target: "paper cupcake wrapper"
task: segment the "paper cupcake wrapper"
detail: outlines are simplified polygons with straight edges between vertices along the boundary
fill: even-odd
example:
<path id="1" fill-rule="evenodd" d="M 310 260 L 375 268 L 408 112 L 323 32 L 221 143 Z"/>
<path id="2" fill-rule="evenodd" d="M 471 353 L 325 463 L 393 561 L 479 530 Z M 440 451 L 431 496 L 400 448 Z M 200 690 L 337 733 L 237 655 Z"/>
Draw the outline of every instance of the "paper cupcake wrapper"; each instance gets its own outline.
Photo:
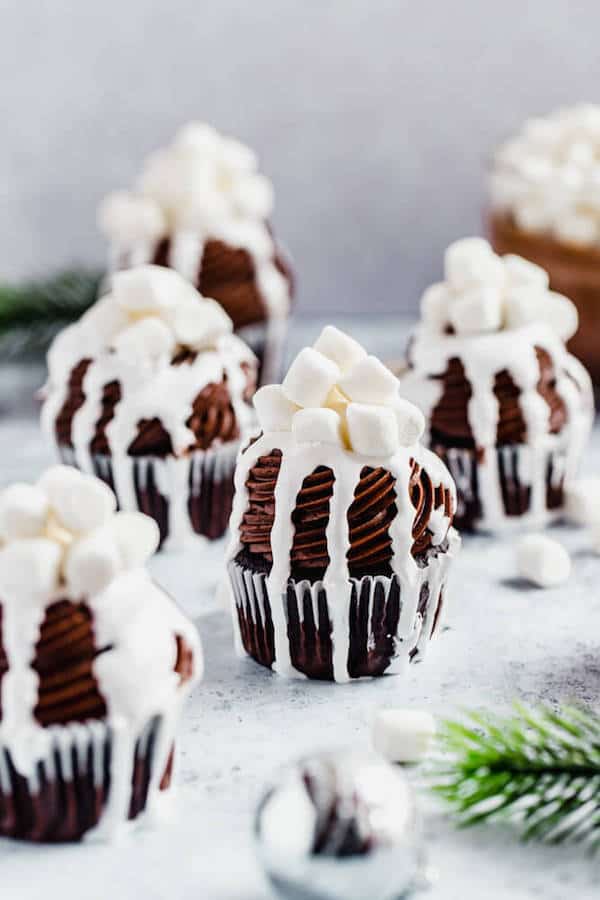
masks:
<path id="1" fill-rule="evenodd" d="M 239 644 L 245 653 L 262 665 L 283 672 L 289 663 L 291 669 L 313 679 L 342 681 L 351 678 L 370 677 L 401 672 L 407 662 L 421 660 L 431 636 L 442 628 L 447 570 L 459 537 L 451 533 L 449 549 L 431 555 L 414 585 L 402 584 L 397 576 L 370 576 L 352 580 L 349 613 L 340 620 L 330 602 L 322 582 L 288 581 L 286 596 L 272 601 L 268 593 L 267 574 L 254 572 L 234 560 L 229 567 L 235 605 L 234 623 Z M 272 602 L 283 604 L 285 624 L 284 633 L 278 633 L 274 625 Z M 344 672 L 335 671 L 334 647 L 346 647 Z"/>
<path id="2" fill-rule="evenodd" d="M 288 318 L 271 318 L 265 321 L 246 326 L 238 330 L 237 334 L 248 344 L 257 357 L 259 362 L 258 385 L 277 383 L 281 381 L 288 327 Z"/>
<path id="3" fill-rule="evenodd" d="M 480 461 L 474 449 L 451 448 L 435 445 L 431 447 L 447 466 L 456 484 L 457 492 L 457 511 L 453 522 L 459 530 L 493 529 L 508 525 L 543 525 L 559 516 L 564 502 L 564 485 L 567 472 L 568 448 L 560 444 L 534 459 L 532 448 L 525 444 L 497 447 L 495 453 L 494 493 L 495 504 L 494 509 L 488 499 Z"/>
<path id="4" fill-rule="evenodd" d="M 116 495 L 119 508 L 126 511 L 138 510 L 154 518 L 160 529 L 161 545 L 168 541 L 170 547 L 182 546 L 197 534 L 213 540 L 222 536 L 227 529 L 233 500 L 233 477 L 239 444 L 236 440 L 212 450 L 196 451 L 185 458 L 131 457 L 117 460 L 110 456 L 96 454 L 91 457 L 93 473 L 109 485 Z M 76 455 L 70 447 L 59 447 L 59 453 L 64 463 L 78 467 Z"/>
<path id="5" fill-rule="evenodd" d="M 34 842 L 75 842 L 100 823 L 111 789 L 118 781 L 118 775 L 113 770 L 113 736 L 109 726 L 99 721 L 49 727 L 47 731 L 50 738 L 46 755 L 40 759 L 30 776 L 18 773 L 9 747 L 0 745 L 0 835 Z M 153 719 L 142 732 L 135 745 L 133 768 L 127 811 L 128 819 L 135 819 L 146 808 L 153 765 L 153 756 L 159 725 L 159 719 Z M 170 785 L 171 757 L 160 783 L 160 790 L 166 790 Z"/>

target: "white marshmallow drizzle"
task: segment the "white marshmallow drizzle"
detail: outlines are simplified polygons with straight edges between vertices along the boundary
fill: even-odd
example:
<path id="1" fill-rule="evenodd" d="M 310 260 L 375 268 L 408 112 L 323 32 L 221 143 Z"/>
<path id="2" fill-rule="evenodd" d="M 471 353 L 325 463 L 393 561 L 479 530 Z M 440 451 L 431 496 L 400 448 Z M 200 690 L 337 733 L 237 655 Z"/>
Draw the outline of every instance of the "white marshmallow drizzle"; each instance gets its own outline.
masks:
<path id="1" fill-rule="evenodd" d="M 415 511 L 410 500 L 411 459 L 415 459 L 429 474 L 434 485 L 450 489 L 455 506 L 455 485 L 442 461 L 415 441 L 402 446 L 403 425 L 399 421 L 393 448 L 375 450 L 368 454 L 356 452 L 344 421 L 353 401 L 339 389 L 346 364 L 349 372 L 369 358 L 358 344 L 348 353 L 350 338 L 329 325 L 309 353 L 303 349 L 292 365 L 282 387 L 271 386 L 258 390 L 256 403 L 263 434 L 241 454 L 236 470 L 234 504 L 230 523 L 231 535 L 226 561 L 232 561 L 241 549 L 240 528 L 249 498 L 246 483 L 248 474 L 260 457 L 280 448 L 282 455 L 275 491 L 275 516 L 270 536 L 273 561 L 267 582 L 274 632 L 275 654 L 274 670 L 286 676 L 293 674 L 287 631 L 285 598 L 290 572 L 290 558 L 295 529 L 291 516 L 304 479 L 321 465 L 330 468 L 335 473 L 326 536 L 330 561 L 321 583 L 326 592 L 332 631 L 334 679 L 339 682 L 348 681 L 349 619 L 352 585 L 348 567 L 349 531 L 347 515 L 364 466 L 385 468 L 395 479 L 397 513 L 388 530 L 392 541 L 391 566 L 400 583 L 402 606 L 396 644 L 398 655 L 387 672 L 395 672 L 408 661 L 408 651 L 418 644 L 422 647 L 433 629 L 433 611 L 422 624 L 416 615 L 421 584 L 427 579 L 432 599 L 438 597 L 445 571 L 445 562 L 456 550 L 460 541 L 442 506 L 433 510 L 429 525 L 434 547 L 449 539 L 449 550 L 422 570 L 412 557 L 412 529 Z M 308 412 L 320 413 L 333 407 L 339 412 L 339 440 L 331 441 L 329 429 L 324 438 L 316 431 L 311 441 L 304 420 L 301 429 L 294 428 L 295 415 L 305 420 Z M 379 402 L 370 405 L 373 412 L 395 410 L 399 382 L 382 366 L 361 390 L 380 388 Z M 409 403 L 400 407 L 406 420 L 422 421 L 419 411 Z M 318 394 L 324 398 L 324 406 L 298 408 L 298 401 L 315 399 Z M 317 591 L 312 588 L 315 621 L 318 621 Z M 309 583 L 303 582 L 295 586 L 298 596 Z M 236 629 L 236 647 L 243 654 L 240 636 Z M 390 378 L 395 384 L 395 396 L 389 393 Z M 300 365 L 307 383 L 298 377 Z M 311 373 L 316 371 L 318 384 L 311 380 Z M 238 617 L 233 607 L 234 629 Z"/>
<path id="2" fill-rule="evenodd" d="M 206 241 L 210 239 L 219 240 L 232 247 L 244 249 L 252 258 L 258 288 L 265 303 L 267 316 L 267 351 L 273 353 L 281 334 L 291 303 L 290 286 L 274 262 L 275 245 L 267 223 L 273 207 L 273 192 L 271 184 L 257 169 L 257 157 L 249 148 L 202 123 L 192 122 L 181 129 L 169 146 L 152 154 L 145 162 L 135 192 L 120 191 L 109 195 L 100 207 L 98 218 L 100 227 L 111 242 L 111 269 L 118 270 L 126 258 L 131 266 L 151 262 L 160 239 L 167 236 L 171 239 L 169 265 L 190 281 L 196 282 Z"/>
<path id="3" fill-rule="evenodd" d="M 519 227 L 531 232 L 547 232 L 564 242 L 587 246 L 598 246 L 600 242 L 600 106 L 581 104 L 570 108 L 563 108 L 546 117 L 529 119 L 518 134 L 505 142 L 496 152 L 491 177 L 491 203 L 494 210 L 511 213 Z"/>
<path id="4" fill-rule="evenodd" d="M 197 631 L 170 599 L 150 578 L 143 565 L 159 544 L 158 526 L 140 513 L 114 513 L 114 504 L 105 503 L 107 487 L 100 481 L 63 465 L 48 470 L 30 491 L 46 504 L 46 516 L 36 536 L 23 537 L 4 531 L 0 545 L 0 605 L 2 612 L 2 642 L 9 666 L 1 681 L 2 717 L 0 721 L 0 745 L 7 749 L 19 774 L 26 778 L 35 794 L 38 761 L 52 768 L 52 752 L 58 748 L 68 778 L 72 743 L 83 760 L 91 741 L 95 754 L 101 753 L 106 734 L 100 722 L 43 727 L 33 717 L 38 695 L 38 676 L 32 667 L 35 649 L 47 608 L 59 599 L 85 602 L 92 614 L 95 640 L 98 647 L 112 646 L 93 661 L 93 671 L 107 706 L 106 724 L 112 731 L 111 787 L 108 801 L 94 835 L 109 836 L 127 820 L 136 743 L 146 734 L 149 723 L 156 716 L 159 721 L 147 807 L 150 817 L 160 810 L 159 786 L 173 742 L 181 705 L 202 672 L 202 655 Z M 194 652 L 194 676 L 182 685 L 175 669 L 178 634 Z M 0 492 L 0 510 L 4 521 L 10 521 L 20 508 L 27 512 L 32 501 L 10 488 Z M 77 506 L 87 509 L 86 530 L 74 531 L 69 511 Z M 112 559 L 112 565 L 102 567 L 103 577 L 99 578 L 99 561 Z M 76 577 L 72 578 L 72 560 L 77 559 Z M 6 778 L 5 767 L 0 765 L 0 778 Z M 85 571 L 89 573 L 89 586 L 85 588 Z"/>
<path id="5" fill-rule="evenodd" d="M 174 271 L 150 265 L 116 274 L 112 293 L 101 298 L 78 322 L 59 333 L 48 353 L 49 375 L 41 421 L 46 434 L 56 444 L 55 423 L 68 395 L 70 371 L 83 359 L 92 359 L 81 384 L 85 399 L 72 420 L 73 463 L 84 472 L 94 474 L 94 462 L 90 447 L 101 412 L 104 386 L 116 380 L 121 386 L 121 398 L 106 429 L 117 497 L 122 510 L 137 510 L 133 473 L 136 460 L 127 453 L 142 419 L 159 418 L 171 439 L 174 454 L 156 463 L 161 492 L 169 500 L 169 544 L 180 544 L 194 535 L 186 508 L 190 478 L 194 472 L 194 458 L 186 452 L 195 442 L 194 434 L 185 424 L 192 414 L 194 400 L 205 386 L 225 378 L 241 436 L 245 435 L 255 421 L 251 407 L 244 399 L 248 379 L 241 365 L 257 366 L 255 356 L 237 336 L 231 334 L 231 322 L 218 303 L 201 297 L 193 287 Z M 195 360 L 178 365 L 170 364 L 177 345 L 198 351 Z M 152 336 L 140 332 L 141 326 L 153 327 Z M 154 340 L 154 334 L 162 334 L 162 340 Z"/>
<path id="6" fill-rule="evenodd" d="M 512 526 L 537 526 L 560 514 L 560 509 L 553 514 L 546 509 L 546 483 L 548 454 L 558 450 L 565 466 L 553 473 L 557 485 L 563 477 L 567 484 L 575 475 L 592 426 L 593 410 L 591 381 L 584 367 L 567 351 L 564 341 L 572 335 L 576 314 L 570 301 L 547 290 L 547 279 L 541 269 L 516 256 L 497 257 L 486 242 L 478 238 L 455 242 L 446 252 L 446 281 L 427 290 L 423 296 L 422 319 L 417 327 L 410 347 L 411 369 L 401 376 L 402 392 L 422 410 L 428 423 L 442 395 L 444 374 L 451 359 L 459 358 L 473 392 L 466 412 L 476 448 L 484 451 L 478 462 L 479 493 L 483 512 L 480 528 L 494 530 Z M 519 464 L 527 469 L 519 472 L 522 483 L 531 485 L 530 511 L 518 519 L 506 516 L 502 502 L 496 445 L 500 406 L 494 392 L 495 376 L 503 370 L 507 371 L 521 393 L 518 400 L 527 430 L 526 446 L 521 451 Z M 445 332 L 454 308 L 465 295 L 479 295 L 478 305 L 483 308 L 488 301 L 488 288 L 494 288 L 500 307 L 500 322 L 495 328 L 461 329 L 460 318 L 454 318 L 455 334 Z M 545 351 L 551 359 L 556 377 L 556 391 L 565 403 L 568 422 L 559 434 L 551 434 L 549 428 L 550 410 L 537 389 L 540 373 L 535 347 Z M 456 454 L 450 448 L 448 456 L 450 463 Z M 431 299 L 435 294 L 438 298 L 434 310 Z M 457 260 L 462 262 L 460 278 Z M 486 323 L 483 314 L 478 321 Z"/>

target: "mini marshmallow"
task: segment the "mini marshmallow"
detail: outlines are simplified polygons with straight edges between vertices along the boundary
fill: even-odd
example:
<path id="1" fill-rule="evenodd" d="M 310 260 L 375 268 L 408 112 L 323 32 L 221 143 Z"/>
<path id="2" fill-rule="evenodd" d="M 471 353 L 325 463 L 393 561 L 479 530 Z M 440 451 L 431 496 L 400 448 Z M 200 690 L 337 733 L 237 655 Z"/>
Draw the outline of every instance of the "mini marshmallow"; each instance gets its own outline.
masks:
<path id="1" fill-rule="evenodd" d="M 173 143 L 173 149 L 177 152 L 188 152 L 204 156 L 212 156 L 218 153 L 220 142 L 220 137 L 216 129 L 206 123 L 192 121 L 183 126 L 176 134 Z"/>
<path id="2" fill-rule="evenodd" d="M 379 360 L 373 356 L 366 356 L 353 367 L 351 371 L 342 377 L 338 383 L 339 389 L 353 401 L 360 403 L 369 403 L 385 405 L 391 403 L 397 395 L 399 383 L 395 375 Z"/>
<path id="3" fill-rule="evenodd" d="M 520 256 L 513 254 L 506 254 L 502 258 L 508 279 L 508 287 L 526 287 L 537 288 L 544 291 L 548 289 L 549 283 L 549 276 L 545 269 L 531 262 Z"/>
<path id="4" fill-rule="evenodd" d="M 43 598 L 53 593 L 58 587 L 62 554 L 61 547 L 53 541 L 43 538 L 30 538 L 10 542 L 0 550 L 0 594 L 7 598 L 18 598 L 26 602 L 29 594 L 35 597 Z"/>
<path id="5" fill-rule="evenodd" d="M 236 178 L 232 186 L 232 195 L 239 213 L 246 216 L 263 220 L 269 218 L 272 213 L 274 204 L 274 192 L 271 182 L 264 175 L 257 173 Z"/>
<path id="6" fill-rule="evenodd" d="M 361 361 L 366 358 L 367 354 L 363 347 L 354 339 L 332 325 L 324 327 L 313 347 L 318 351 L 338 365 L 341 372 L 345 374 Z"/>
<path id="7" fill-rule="evenodd" d="M 339 445 L 343 444 L 341 432 L 341 419 L 337 412 L 328 408 L 306 408 L 298 411 L 294 416 L 292 422 L 292 433 L 298 443 L 322 443 Z"/>
<path id="8" fill-rule="evenodd" d="M 151 313 L 164 314 L 173 308 L 178 301 L 198 299 L 198 293 L 180 274 L 169 268 L 153 265 L 145 265 L 115 273 L 112 279 L 112 293 L 118 303 L 131 315 L 147 314 Z"/>
<path id="9" fill-rule="evenodd" d="M 143 566 L 155 553 L 160 543 L 160 532 L 156 521 L 148 516 L 138 512 L 117 512 L 111 520 L 108 527 L 114 536 L 120 555 L 123 566 L 127 569 Z"/>
<path id="10" fill-rule="evenodd" d="M 418 762 L 425 758 L 436 733 L 436 723 L 432 715 L 425 711 L 399 708 L 381 710 L 377 713 L 373 724 L 372 737 L 375 749 L 390 762 L 397 763 L 407 763 Z"/>
<path id="11" fill-rule="evenodd" d="M 567 482 L 564 489 L 565 511 L 567 518 L 573 523 L 579 525 L 588 525 L 593 522 L 600 521 L 600 477 L 588 477 L 574 480 Z"/>
<path id="12" fill-rule="evenodd" d="M 149 358 L 153 359 L 170 358 L 175 350 L 176 344 L 175 336 L 169 327 L 159 319 L 155 317 L 148 317 L 135 322 L 115 336 L 111 346 L 115 351 L 126 358 L 132 357 L 142 359 Z"/>
<path id="13" fill-rule="evenodd" d="M 153 242 L 158 240 L 166 233 L 167 225 L 164 215 L 159 205 L 150 198 L 136 195 L 126 191 L 117 191 L 108 195 L 100 205 L 98 213 L 98 223 L 100 228 L 107 236 L 124 244 L 132 244 L 138 241 L 144 241 Z"/>
<path id="14" fill-rule="evenodd" d="M 426 425 L 425 418 L 422 412 L 416 405 L 402 397 L 396 397 L 392 407 L 396 413 L 398 428 L 398 438 L 400 446 L 409 447 L 416 443 L 423 435 Z"/>
<path id="15" fill-rule="evenodd" d="M 449 323 L 449 307 L 452 299 L 447 286 L 445 282 L 431 284 L 424 292 L 421 299 L 421 315 L 424 322 L 436 331 L 444 331 Z"/>
<path id="16" fill-rule="evenodd" d="M 14 540 L 39 536 L 44 530 L 48 514 L 49 505 L 47 496 L 40 488 L 24 483 L 14 483 L 0 492 L 0 540 Z"/>
<path id="17" fill-rule="evenodd" d="M 462 290 L 474 284 L 484 284 L 501 288 L 505 280 L 505 272 L 500 258 L 496 256 L 488 242 L 482 238 L 473 237 L 456 241 L 447 248 L 444 259 L 444 271 L 445 277 L 454 290 Z"/>
<path id="18" fill-rule="evenodd" d="M 567 581 L 571 570 L 571 559 L 566 549 L 558 542 L 543 534 L 531 534 L 522 538 L 517 545 L 517 566 L 519 575 L 543 589 L 560 585 Z"/>
<path id="19" fill-rule="evenodd" d="M 293 415 L 301 408 L 296 404 L 291 402 L 285 395 L 281 385 L 267 385 L 262 387 L 254 394 L 253 403 L 256 410 L 261 428 L 265 431 L 291 431 Z"/>
<path id="20" fill-rule="evenodd" d="M 337 364 L 313 348 L 305 347 L 296 357 L 292 363 L 284 380 L 282 386 L 285 396 L 291 401 L 302 407 L 319 407 L 324 404 L 331 388 L 338 382 L 340 375 L 340 370 Z"/>
<path id="21" fill-rule="evenodd" d="M 389 456 L 396 452 L 399 445 L 397 416 L 393 409 L 381 406 L 375 406 L 357 403 L 350 403 L 347 408 L 347 423 L 349 439 L 352 447 L 359 454 L 382 457 Z"/>
<path id="22" fill-rule="evenodd" d="M 502 297 L 500 289 L 492 285 L 481 284 L 465 291 L 453 303 L 450 308 L 449 315 L 450 321 L 457 334 L 471 334 L 496 331 L 501 327 L 503 318 Z"/>
<path id="23" fill-rule="evenodd" d="M 101 526 L 116 509 L 116 498 L 110 488 L 103 482 L 92 476 L 85 475 L 68 466 L 54 466 L 47 470 L 38 483 L 40 488 L 46 492 L 52 509 L 62 526 L 75 533 L 86 533 Z"/>
<path id="24" fill-rule="evenodd" d="M 236 139 L 232 138 L 221 137 L 221 141 L 219 149 L 219 162 L 224 167 L 237 172 L 254 172 L 258 165 L 258 161 L 256 153 L 249 147 Z"/>
<path id="25" fill-rule="evenodd" d="M 129 325 L 130 321 L 126 312 L 115 299 L 112 294 L 108 294 L 95 302 L 83 315 L 80 322 L 84 330 L 92 334 L 98 339 L 109 345 L 112 338 Z M 50 347 L 49 357 L 53 354 L 55 343 Z"/>
<path id="26" fill-rule="evenodd" d="M 233 328 L 231 320 L 223 308 L 216 301 L 201 297 L 197 294 L 196 298 L 176 306 L 172 315 L 172 323 L 174 334 L 180 344 L 197 349 L 208 348 L 214 346 L 218 338 L 230 333 Z"/>
<path id="27" fill-rule="evenodd" d="M 569 215 L 564 215 L 558 218 L 554 225 L 554 230 L 557 236 L 565 242 L 577 245 L 582 245 L 594 243 L 600 238 L 600 223 L 595 216 L 574 212 Z"/>
<path id="28" fill-rule="evenodd" d="M 511 287 L 504 301 L 504 324 L 506 328 L 519 328 L 537 320 L 543 319 L 543 311 L 547 296 L 547 292 L 542 293 L 535 288 L 524 285 Z"/>
<path id="29" fill-rule="evenodd" d="M 99 528 L 74 542 L 67 552 L 64 564 L 64 572 L 70 596 L 76 598 L 99 594 L 123 569 L 123 562 L 116 538 L 108 528 Z"/>
<path id="30" fill-rule="evenodd" d="M 568 341 L 576 333 L 579 326 L 579 317 L 577 309 L 574 303 L 568 298 L 556 292 L 549 291 L 544 299 L 546 301 L 542 308 L 543 318 L 563 341 Z"/>

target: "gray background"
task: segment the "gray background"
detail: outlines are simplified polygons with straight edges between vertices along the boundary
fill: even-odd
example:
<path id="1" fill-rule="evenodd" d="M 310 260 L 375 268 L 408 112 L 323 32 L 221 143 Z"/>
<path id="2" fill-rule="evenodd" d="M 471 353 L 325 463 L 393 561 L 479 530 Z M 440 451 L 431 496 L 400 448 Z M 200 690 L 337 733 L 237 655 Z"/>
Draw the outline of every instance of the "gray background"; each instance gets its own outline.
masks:
<path id="1" fill-rule="evenodd" d="M 295 256 L 300 282 L 301 311 L 396 311 L 414 308 L 420 289 L 438 273 L 442 248 L 452 238 L 479 230 L 485 165 L 493 146 L 528 114 L 544 112 L 561 103 L 598 98 L 600 6 L 597 1 L 490 0 L 371 0 L 173 0 L 153 3 L 146 0 L 0 0 L 0 278 L 42 273 L 70 261 L 102 261 L 105 249 L 95 226 L 96 203 L 108 189 L 127 185 L 137 170 L 142 155 L 163 142 L 188 118 L 204 118 L 256 147 L 277 191 L 276 226 Z"/>

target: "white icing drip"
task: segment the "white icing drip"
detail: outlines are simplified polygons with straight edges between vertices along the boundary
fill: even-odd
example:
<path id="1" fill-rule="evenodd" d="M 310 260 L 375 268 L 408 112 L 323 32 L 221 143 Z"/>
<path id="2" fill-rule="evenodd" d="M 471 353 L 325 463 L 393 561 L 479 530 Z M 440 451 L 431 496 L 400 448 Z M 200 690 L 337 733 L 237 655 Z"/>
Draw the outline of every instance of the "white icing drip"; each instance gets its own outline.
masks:
<path id="1" fill-rule="evenodd" d="M 565 471 L 568 479 L 574 477 L 592 424 L 591 382 L 583 367 L 569 354 L 560 338 L 544 323 L 539 322 L 519 328 L 472 336 L 446 335 L 421 324 L 417 327 L 411 349 L 412 368 L 401 380 L 402 393 L 421 408 L 430 424 L 432 413 L 441 396 L 440 380 L 452 358 L 460 359 L 472 391 L 467 413 L 475 444 L 482 453 L 478 465 L 479 494 L 484 510 L 480 528 L 494 530 L 513 525 L 527 526 L 543 524 L 553 516 L 546 508 L 546 479 L 549 454 L 560 450 L 566 457 Z M 516 520 L 505 515 L 501 494 L 496 443 L 499 414 L 498 402 L 493 390 L 496 374 L 507 371 L 521 392 L 518 402 L 527 428 L 527 443 L 519 459 L 527 461 L 528 471 L 520 473 L 523 482 L 531 486 L 531 503 L 529 512 Z M 538 346 L 550 356 L 556 375 L 556 390 L 565 402 L 568 418 L 559 436 L 549 432 L 549 408 L 537 389 L 540 372 L 535 350 Z M 465 474 L 466 484 L 458 484 L 465 494 L 470 491 L 469 476 Z M 449 450 L 448 457 L 451 463 L 460 451 Z M 454 476 L 460 470 L 458 464 L 451 466 Z"/>

